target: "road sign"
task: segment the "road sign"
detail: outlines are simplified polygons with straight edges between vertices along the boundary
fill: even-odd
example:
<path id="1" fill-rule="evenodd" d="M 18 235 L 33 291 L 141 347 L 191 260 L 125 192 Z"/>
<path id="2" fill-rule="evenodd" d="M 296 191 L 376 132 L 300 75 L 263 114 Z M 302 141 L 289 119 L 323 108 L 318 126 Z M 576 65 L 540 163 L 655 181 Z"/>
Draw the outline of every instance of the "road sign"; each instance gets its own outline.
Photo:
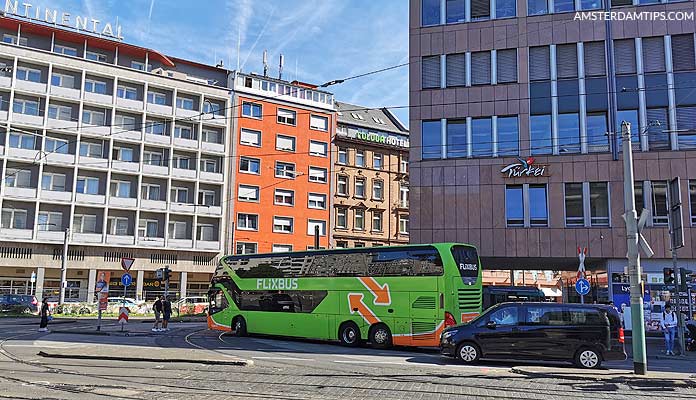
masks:
<path id="1" fill-rule="evenodd" d="M 118 323 L 123 325 L 124 324 L 128 323 L 129 313 L 129 311 L 127 307 L 120 307 L 119 312 Z"/>
<path id="2" fill-rule="evenodd" d="M 126 271 L 129 271 L 134 263 L 134 258 L 125 258 L 125 257 L 121 259 L 121 264 L 122 268 Z"/>
<path id="3" fill-rule="evenodd" d="M 36 273 L 33 271 L 30 277 L 30 281 L 31 283 L 35 283 L 36 281 Z"/>
<path id="4" fill-rule="evenodd" d="M 126 273 L 124 273 L 121 278 L 121 282 L 125 288 L 126 287 L 129 286 L 132 282 L 132 277 L 130 274 Z"/>
<path id="5" fill-rule="evenodd" d="M 584 279 L 580 279 L 576 282 L 575 286 L 577 293 L 583 296 L 586 295 L 590 292 L 590 285 L 589 281 L 583 278 Z"/>
<path id="6" fill-rule="evenodd" d="M 577 278 L 580 279 L 585 277 L 586 269 L 584 263 L 587 253 L 587 247 L 581 248 L 582 247 L 577 247 L 578 254 L 579 260 L 579 265 L 577 274 Z"/>

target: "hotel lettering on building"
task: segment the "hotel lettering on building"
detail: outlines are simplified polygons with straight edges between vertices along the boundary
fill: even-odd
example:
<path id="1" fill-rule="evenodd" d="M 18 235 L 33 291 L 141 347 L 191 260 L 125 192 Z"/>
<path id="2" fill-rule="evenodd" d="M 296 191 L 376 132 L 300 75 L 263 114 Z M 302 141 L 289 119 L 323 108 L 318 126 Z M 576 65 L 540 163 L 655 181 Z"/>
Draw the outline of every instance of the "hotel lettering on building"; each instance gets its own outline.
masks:
<path id="1" fill-rule="evenodd" d="M 600 1 L 470 0 L 410 0 L 410 18 L 411 240 L 415 243 L 447 241 L 467 242 L 478 246 L 484 268 L 492 270 L 577 270 L 577 247 L 588 247 L 586 265 L 594 282 L 593 300 L 625 303 L 626 263 L 622 161 L 613 159 L 610 145 L 623 120 L 631 123 L 634 154 L 636 205 L 651 212 L 644 234 L 655 252 L 653 259 L 641 259 L 651 302 L 671 300 L 661 281 L 662 267 L 671 266 L 666 198 L 666 182 L 679 176 L 684 204 L 685 246 L 677 251 L 680 266 L 696 270 L 696 234 L 692 221 L 696 221 L 696 86 L 695 21 L 612 21 L 609 39 L 604 21 L 574 21 L 575 9 L 602 9 Z M 659 3 L 610 0 L 613 11 L 694 11 L 695 1 Z M 612 64 L 617 90 L 610 90 Z M 563 288 L 575 282 L 571 279 L 559 283 Z"/>

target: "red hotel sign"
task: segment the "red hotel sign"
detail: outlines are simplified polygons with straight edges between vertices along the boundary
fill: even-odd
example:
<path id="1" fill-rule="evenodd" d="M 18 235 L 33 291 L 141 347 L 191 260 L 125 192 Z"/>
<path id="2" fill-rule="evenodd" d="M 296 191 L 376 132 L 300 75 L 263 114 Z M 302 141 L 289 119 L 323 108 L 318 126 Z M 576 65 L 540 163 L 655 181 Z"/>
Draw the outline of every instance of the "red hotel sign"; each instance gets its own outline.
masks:
<path id="1" fill-rule="evenodd" d="M 535 157 L 529 157 L 526 160 L 518 157 L 518 162 L 510 164 L 502 168 L 500 172 L 507 178 L 534 177 L 546 177 L 550 175 L 548 172 L 549 165 L 535 164 Z"/>

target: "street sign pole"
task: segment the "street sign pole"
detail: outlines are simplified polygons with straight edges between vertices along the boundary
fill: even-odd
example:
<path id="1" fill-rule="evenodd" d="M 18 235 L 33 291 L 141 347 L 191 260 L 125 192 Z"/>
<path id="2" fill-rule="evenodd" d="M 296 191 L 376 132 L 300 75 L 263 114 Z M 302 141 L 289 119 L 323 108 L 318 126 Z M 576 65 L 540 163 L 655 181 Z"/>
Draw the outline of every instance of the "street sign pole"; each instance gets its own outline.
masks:
<path id="1" fill-rule="evenodd" d="M 578 252 L 579 264 L 577 276 L 578 280 L 585 279 L 586 273 L 584 262 L 586 257 L 587 251 L 587 247 L 583 248 L 579 247 L 577 248 Z M 583 290 L 582 294 L 579 290 L 581 300 L 581 304 L 584 304 L 584 298 L 585 294 Z"/>
<path id="2" fill-rule="evenodd" d="M 680 187 L 680 181 L 677 176 L 668 183 L 667 198 L 669 208 L 668 217 L 673 269 L 675 274 L 675 278 L 674 282 L 677 318 L 677 324 L 678 338 L 680 346 L 680 355 L 685 356 L 684 322 L 682 317 L 680 296 L 681 284 L 681 270 L 677 262 L 677 249 L 684 247 L 683 232 L 683 224 L 682 207 Z"/>

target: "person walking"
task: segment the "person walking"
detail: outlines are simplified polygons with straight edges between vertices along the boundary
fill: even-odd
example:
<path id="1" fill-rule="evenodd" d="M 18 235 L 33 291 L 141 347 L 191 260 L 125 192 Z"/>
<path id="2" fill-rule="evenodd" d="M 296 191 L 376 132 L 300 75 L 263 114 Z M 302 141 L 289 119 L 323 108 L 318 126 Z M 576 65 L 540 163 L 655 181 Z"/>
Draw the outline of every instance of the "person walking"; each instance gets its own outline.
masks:
<path id="1" fill-rule="evenodd" d="M 167 331 L 169 330 L 168 325 L 168 323 L 170 319 L 172 310 L 171 305 L 169 298 L 165 296 L 163 302 L 162 300 L 163 316 L 163 329 L 161 330 Z"/>
<path id="2" fill-rule="evenodd" d="M 40 332 L 48 332 L 48 328 L 47 327 L 50 313 L 47 299 L 45 296 L 42 300 L 42 302 L 40 310 L 40 315 L 41 319 L 40 322 L 40 326 L 38 330 Z"/>
<path id="3" fill-rule="evenodd" d="M 675 355 L 673 351 L 674 343 L 676 334 L 677 322 L 677 318 L 676 313 L 672 312 L 671 305 L 667 304 L 664 309 L 663 313 L 663 317 L 661 323 L 661 327 L 663 331 L 665 339 L 666 351 L 666 355 Z"/>
<path id="4" fill-rule="evenodd" d="M 152 329 L 153 332 L 160 332 L 161 315 L 163 310 L 162 300 L 161 296 L 157 296 L 156 300 L 153 306 L 153 310 L 155 315 L 155 323 Z"/>

